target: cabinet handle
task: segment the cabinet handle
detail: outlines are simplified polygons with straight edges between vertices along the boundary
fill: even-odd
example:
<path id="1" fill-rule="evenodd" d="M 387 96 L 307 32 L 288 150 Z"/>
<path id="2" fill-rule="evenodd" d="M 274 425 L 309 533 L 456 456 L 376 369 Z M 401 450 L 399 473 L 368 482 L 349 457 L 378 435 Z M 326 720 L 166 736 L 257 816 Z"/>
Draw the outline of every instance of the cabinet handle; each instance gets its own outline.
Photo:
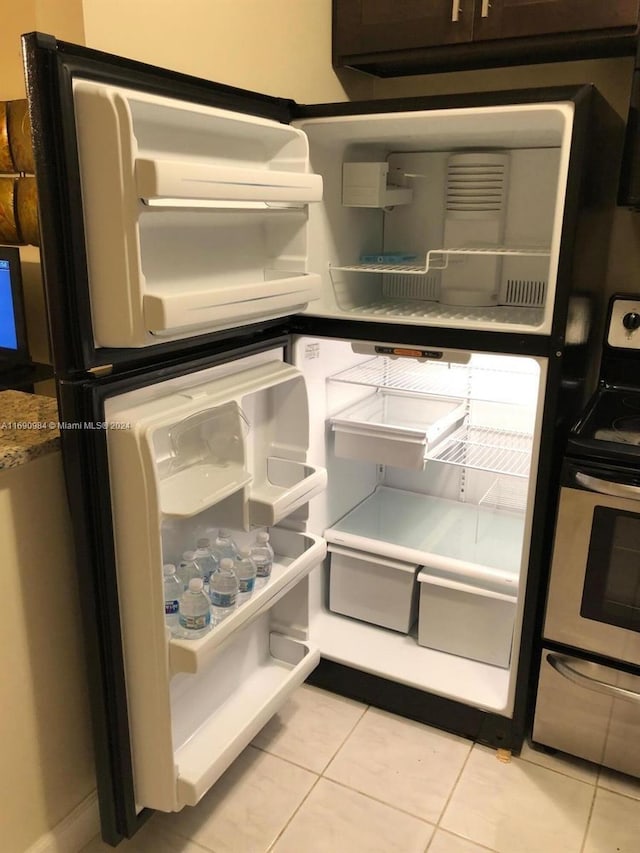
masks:
<path id="1" fill-rule="evenodd" d="M 489 11 L 491 7 L 490 0 L 482 0 L 481 17 L 486 18 L 489 16 Z"/>
<path id="2" fill-rule="evenodd" d="M 461 0 L 453 0 L 452 7 L 452 22 L 458 22 L 460 18 L 461 10 Z"/>
<path id="3" fill-rule="evenodd" d="M 560 675 L 579 686 L 607 696 L 632 702 L 633 703 L 640 703 L 640 694 L 634 691 L 610 684 L 578 672 L 567 663 L 569 659 L 559 655 L 548 653 L 546 657 L 547 661 Z"/>

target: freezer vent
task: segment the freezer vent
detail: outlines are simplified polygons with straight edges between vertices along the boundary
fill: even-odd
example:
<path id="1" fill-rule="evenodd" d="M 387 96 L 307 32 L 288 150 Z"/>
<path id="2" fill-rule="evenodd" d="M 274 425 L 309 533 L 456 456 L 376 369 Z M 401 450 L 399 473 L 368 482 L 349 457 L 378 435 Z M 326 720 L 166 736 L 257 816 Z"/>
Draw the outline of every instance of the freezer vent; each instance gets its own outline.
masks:
<path id="1" fill-rule="evenodd" d="M 454 218 L 495 218 L 500 216 L 504 208 L 507 184 L 508 166 L 508 155 L 499 154 L 470 153 L 453 155 L 449 158 L 447 173 L 446 204 L 447 215 Z"/>
<path id="2" fill-rule="evenodd" d="M 422 276 L 408 275 L 397 275 L 385 277 L 383 288 L 383 296 L 391 298 L 430 301 L 437 301 L 439 297 L 439 275 L 435 274 Z"/>
<path id="3" fill-rule="evenodd" d="M 508 279 L 506 284 L 504 304 L 525 307 L 544 307 L 546 292 L 546 282 L 542 280 L 530 280 Z"/>

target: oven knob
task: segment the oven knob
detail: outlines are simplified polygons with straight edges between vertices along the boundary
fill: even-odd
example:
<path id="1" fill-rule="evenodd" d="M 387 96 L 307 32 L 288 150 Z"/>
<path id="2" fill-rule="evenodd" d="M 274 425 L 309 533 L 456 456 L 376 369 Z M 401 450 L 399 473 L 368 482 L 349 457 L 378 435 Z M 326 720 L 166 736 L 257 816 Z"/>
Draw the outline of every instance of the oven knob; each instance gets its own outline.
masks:
<path id="1" fill-rule="evenodd" d="M 625 314 L 622 321 L 625 328 L 629 331 L 634 331 L 640 327 L 640 314 L 635 312 L 630 312 Z"/>

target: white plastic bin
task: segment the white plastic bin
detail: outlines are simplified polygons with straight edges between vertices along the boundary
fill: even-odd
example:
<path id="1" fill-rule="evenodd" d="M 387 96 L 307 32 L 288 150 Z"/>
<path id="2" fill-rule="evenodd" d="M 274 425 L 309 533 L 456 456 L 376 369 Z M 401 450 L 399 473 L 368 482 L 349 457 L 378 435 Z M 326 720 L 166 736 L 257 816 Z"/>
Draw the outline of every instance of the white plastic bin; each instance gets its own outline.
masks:
<path id="1" fill-rule="evenodd" d="M 420 645 L 505 668 L 509 668 L 516 600 L 513 596 L 432 574 L 429 568 L 423 568 L 418 575 L 420 594 L 418 629 L 418 641 Z"/>
<path id="2" fill-rule="evenodd" d="M 462 424 L 466 414 L 465 403 L 460 399 L 405 395 L 394 393 L 385 389 L 369 395 L 330 419 L 335 436 L 335 454 L 340 457 L 375 462 L 403 468 L 424 469 L 426 453 Z"/>
<path id="3" fill-rule="evenodd" d="M 407 634 L 417 618 L 417 590 L 416 575 L 418 566 L 329 544 L 331 557 L 330 574 L 330 609 L 335 612 Z"/>

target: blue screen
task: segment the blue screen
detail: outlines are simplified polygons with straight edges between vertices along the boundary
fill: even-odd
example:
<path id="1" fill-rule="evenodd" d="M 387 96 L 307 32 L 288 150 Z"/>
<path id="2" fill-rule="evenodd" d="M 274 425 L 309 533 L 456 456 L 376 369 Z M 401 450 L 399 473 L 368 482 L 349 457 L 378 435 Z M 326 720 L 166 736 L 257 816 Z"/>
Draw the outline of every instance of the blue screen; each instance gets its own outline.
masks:
<path id="1" fill-rule="evenodd" d="M 18 349 L 11 282 L 9 263 L 7 260 L 0 260 L 0 348 L 11 349 Z"/>

